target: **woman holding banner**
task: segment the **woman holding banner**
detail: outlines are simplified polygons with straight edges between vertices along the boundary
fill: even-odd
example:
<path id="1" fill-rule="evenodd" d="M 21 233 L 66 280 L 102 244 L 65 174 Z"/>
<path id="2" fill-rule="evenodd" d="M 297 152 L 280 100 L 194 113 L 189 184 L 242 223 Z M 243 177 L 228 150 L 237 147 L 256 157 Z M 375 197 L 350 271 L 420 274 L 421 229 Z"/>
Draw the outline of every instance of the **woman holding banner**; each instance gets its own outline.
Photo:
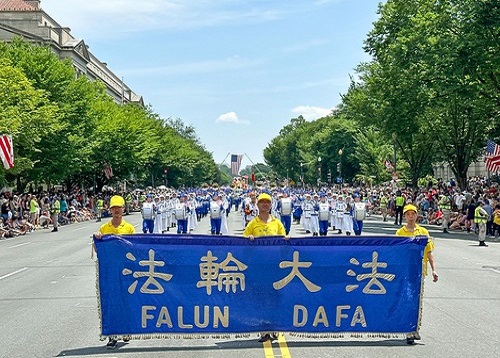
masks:
<path id="1" fill-rule="evenodd" d="M 412 237 L 423 236 L 427 236 L 429 239 L 424 251 L 423 262 L 424 263 L 423 270 L 423 277 L 427 276 L 427 261 L 431 268 L 434 283 L 438 281 L 438 275 L 436 269 L 433 251 L 434 249 L 434 244 L 430 237 L 429 232 L 423 227 L 416 224 L 417 216 L 417 207 L 411 204 L 407 204 L 403 209 L 403 215 L 407 223 L 395 233 L 398 236 Z M 413 345 L 415 340 L 420 340 L 420 336 L 418 332 L 418 326 L 415 333 L 408 334 L 406 340 L 408 344 Z"/>

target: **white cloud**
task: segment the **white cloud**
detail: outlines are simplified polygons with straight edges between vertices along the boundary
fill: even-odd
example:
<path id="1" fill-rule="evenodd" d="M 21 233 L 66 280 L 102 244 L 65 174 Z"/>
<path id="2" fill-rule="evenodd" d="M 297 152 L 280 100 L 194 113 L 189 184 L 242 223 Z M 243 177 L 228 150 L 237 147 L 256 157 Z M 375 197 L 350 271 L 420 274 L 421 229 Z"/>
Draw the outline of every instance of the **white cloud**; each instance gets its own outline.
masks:
<path id="1" fill-rule="evenodd" d="M 143 32 L 152 30 L 197 28 L 246 23 L 256 23 L 274 21 L 281 18 L 291 11 L 281 4 L 272 4 L 262 3 L 255 6 L 242 0 L 220 0 L 216 2 L 208 0 L 143 0 L 139 2 L 135 0 L 85 0 L 65 0 L 64 6 L 60 5 L 60 0 L 44 0 L 41 6 L 46 12 L 63 26 L 68 26 L 72 28 L 74 36 L 78 38 L 86 37 L 90 34 L 111 38 L 123 36 L 124 33 Z"/>
<path id="2" fill-rule="evenodd" d="M 302 115 L 306 120 L 310 121 L 315 120 L 319 118 L 325 117 L 331 114 L 333 109 L 334 108 L 326 108 L 311 106 L 299 106 L 292 109 L 292 113 L 293 113 L 297 115 Z"/>
<path id="3" fill-rule="evenodd" d="M 239 119 L 236 113 L 234 112 L 229 112 L 227 113 L 222 114 L 216 119 L 216 123 L 223 123 L 242 124 L 248 124 L 251 122 Z"/>

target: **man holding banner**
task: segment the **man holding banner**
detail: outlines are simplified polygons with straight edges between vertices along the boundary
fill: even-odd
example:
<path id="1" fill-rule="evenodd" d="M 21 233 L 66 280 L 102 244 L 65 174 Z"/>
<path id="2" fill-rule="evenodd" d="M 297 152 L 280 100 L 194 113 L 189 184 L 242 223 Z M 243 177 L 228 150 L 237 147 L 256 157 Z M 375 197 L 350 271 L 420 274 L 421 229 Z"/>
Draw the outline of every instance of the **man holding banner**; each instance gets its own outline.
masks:
<path id="1" fill-rule="evenodd" d="M 125 202 L 124 198 L 118 195 L 114 195 L 110 200 L 109 206 L 112 215 L 112 219 L 109 222 L 102 225 L 97 233 L 94 234 L 96 239 L 101 239 L 102 235 L 111 234 L 119 235 L 126 234 L 134 234 L 135 230 L 134 226 L 123 219 L 123 215 L 125 206 Z M 117 344 L 117 340 L 110 337 L 106 346 L 107 349 L 112 349 L 116 348 Z M 126 342 L 130 339 L 124 338 L 124 341 Z"/>
<path id="2" fill-rule="evenodd" d="M 438 275 L 436 269 L 433 252 L 434 250 L 434 246 L 433 242 L 430 238 L 429 232 L 423 227 L 416 224 L 417 216 L 417 207 L 411 204 L 407 204 L 403 209 L 403 215 L 407 223 L 401 228 L 396 231 L 397 236 L 413 237 L 422 236 L 427 236 L 429 239 L 427 245 L 425 246 L 423 260 L 424 265 L 423 268 L 423 277 L 427 276 L 427 261 L 430 265 L 432 270 L 433 282 L 438 282 Z M 413 345 L 415 340 L 420 340 L 420 336 L 417 329 L 416 334 L 408 334 L 406 340 L 408 344 Z"/>
<path id="3" fill-rule="evenodd" d="M 270 195 L 262 192 L 257 199 L 257 205 L 259 210 L 259 214 L 249 222 L 244 231 L 243 235 L 251 240 L 255 240 L 255 237 L 264 236 L 283 236 L 287 239 L 285 228 L 281 221 L 274 217 L 270 214 L 272 199 Z M 261 332 L 261 337 L 258 342 L 264 342 L 278 339 L 277 333 L 273 332 Z"/>

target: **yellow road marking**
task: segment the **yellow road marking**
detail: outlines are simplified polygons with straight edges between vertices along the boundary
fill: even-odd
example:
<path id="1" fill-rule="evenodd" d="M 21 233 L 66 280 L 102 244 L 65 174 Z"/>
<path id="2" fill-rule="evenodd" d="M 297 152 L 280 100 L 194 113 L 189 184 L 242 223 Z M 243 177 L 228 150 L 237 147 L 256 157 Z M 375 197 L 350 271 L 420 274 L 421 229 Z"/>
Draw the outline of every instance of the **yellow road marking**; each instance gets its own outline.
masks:
<path id="1" fill-rule="evenodd" d="M 267 340 L 269 341 L 263 342 L 263 345 L 265 354 L 265 358 L 274 358 L 274 355 L 271 340 Z"/>
<path id="2" fill-rule="evenodd" d="M 291 358 L 291 355 L 289 351 L 288 347 L 286 343 L 285 337 L 283 333 L 279 333 L 278 338 L 279 348 L 280 346 L 281 354 L 282 358 Z"/>
<path id="3" fill-rule="evenodd" d="M 279 333 L 278 336 L 278 342 L 281 353 L 280 357 L 283 358 L 291 358 L 291 355 L 288 348 L 285 337 L 283 333 Z M 267 340 L 269 341 L 263 342 L 263 345 L 265 354 L 265 358 L 275 358 L 274 354 L 271 340 Z"/>

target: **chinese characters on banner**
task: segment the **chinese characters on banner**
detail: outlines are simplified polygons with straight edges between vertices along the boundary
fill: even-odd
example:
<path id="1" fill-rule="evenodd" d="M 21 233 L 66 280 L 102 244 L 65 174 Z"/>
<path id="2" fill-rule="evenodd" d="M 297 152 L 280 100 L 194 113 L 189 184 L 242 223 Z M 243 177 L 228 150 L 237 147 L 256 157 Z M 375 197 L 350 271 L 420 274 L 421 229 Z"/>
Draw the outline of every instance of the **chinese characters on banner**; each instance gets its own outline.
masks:
<path id="1" fill-rule="evenodd" d="M 321 239 L 301 239 L 261 238 L 253 242 L 240 237 L 221 236 L 217 238 L 201 235 L 180 238 L 168 235 L 139 234 L 120 237 L 106 236 L 101 240 L 95 240 L 98 257 L 98 282 L 103 336 L 181 334 L 222 334 L 273 331 L 313 333 L 335 333 L 348 332 L 371 333 L 413 333 L 419 325 L 422 281 L 422 257 L 427 238 L 376 237 Z"/>

